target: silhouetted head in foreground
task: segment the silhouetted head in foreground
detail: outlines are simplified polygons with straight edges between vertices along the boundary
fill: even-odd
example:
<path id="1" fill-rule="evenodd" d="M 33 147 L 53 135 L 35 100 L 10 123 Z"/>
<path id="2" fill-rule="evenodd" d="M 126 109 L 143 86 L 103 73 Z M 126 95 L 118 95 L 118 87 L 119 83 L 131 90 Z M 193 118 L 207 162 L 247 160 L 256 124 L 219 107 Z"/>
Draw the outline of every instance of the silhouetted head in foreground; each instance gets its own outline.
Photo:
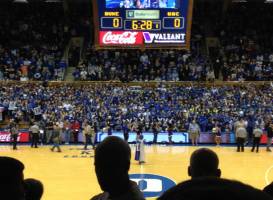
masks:
<path id="1" fill-rule="evenodd" d="M 222 179 L 215 177 L 205 177 L 201 178 L 197 178 L 189 180 L 181 183 L 165 192 L 158 200 L 199 200 L 203 199 L 210 200 L 241 200 L 245 199 L 250 200 L 272 200 L 272 198 L 267 194 L 261 191 L 250 186 L 237 181 Z"/>
<path id="2" fill-rule="evenodd" d="M 97 147 L 95 151 L 95 169 L 98 181 L 102 190 L 108 192 L 112 197 L 120 195 L 124 193 L 128 190 L 130 186 L 129 182 L 129 177 L 128 172 L 130 167 L 131 151 L 129 145 L 120 138 L 111 136 L 103 140 Z"/>
<path id="3" fill-rule="evenodd" d="M 16 159 L 8 157 L 0 157 L 0 199 L 20 200 L 24 198 L 24 191 L 23 180 L 24 178 L 23 173 L 24 167 L 23 163 Z"/>
<path id="4" fill-rule="evenodd" d="M 28 200 L 40 200 L 43 194 L 44 188 L 43 189 L 43 185 L 39 180 L 33 179 L 26 179 L 24 180 L 25 190 L 25 199 Z"/>
<path id="5" fill-rule="evenodd" d="M 188 175 L 192 177 L 192 178 L 205 177 L 220 177 L 221 175 L 221 171 L 222 170 L 218 169 L 219 161 L 218 157 L 216 154 L 216 153 L 209 149 L 205 148 L 201 148 L 193 152 L 190 159 L 190 165 L 188 168 Z"/>
<path id="6" fill-rule="evenodd" d="M 273 198 L 273 181 L 271 184 L 265 187 L 263 191 L 267 193 L 268 194 Z"/>

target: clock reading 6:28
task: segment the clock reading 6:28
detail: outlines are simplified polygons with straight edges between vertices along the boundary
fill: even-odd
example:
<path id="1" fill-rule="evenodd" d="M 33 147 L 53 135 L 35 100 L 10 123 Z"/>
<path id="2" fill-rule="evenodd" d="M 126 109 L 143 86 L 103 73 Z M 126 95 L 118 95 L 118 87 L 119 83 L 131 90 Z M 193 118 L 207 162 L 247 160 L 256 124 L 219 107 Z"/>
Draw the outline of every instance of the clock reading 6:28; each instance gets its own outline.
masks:
<path id="1" fill-rule="evenodd" d="M 156 21 L 148 20 L 131 20 L 133 21 L 129 21 L 131 29 L 134 30 L 147 30 L 160 29 L 160 23 Z"/>

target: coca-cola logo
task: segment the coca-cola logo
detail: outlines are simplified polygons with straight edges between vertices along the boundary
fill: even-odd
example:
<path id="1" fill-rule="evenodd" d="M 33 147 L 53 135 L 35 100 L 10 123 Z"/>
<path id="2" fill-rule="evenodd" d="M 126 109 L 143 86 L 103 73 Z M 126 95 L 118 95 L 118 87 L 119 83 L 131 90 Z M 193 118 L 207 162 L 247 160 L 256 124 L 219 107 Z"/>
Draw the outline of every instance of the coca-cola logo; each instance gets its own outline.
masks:
<path id="1" fill-rule="evenodd" d="M 9 133 L 4 133 L 6 134 L 1 134 L 0 137 L 0 141 L 3 142 L 7 142 L 11 141 L 11 134 Z M 20 134 L 19 132 L 17 139 L 17 141 L 20 141 L 21 132 Z"/>
<path id="2" fill-rule="evenodd" d="M 124 32 L 121 34 L 115 34 L 112 32 L 108 32 L 104 35 L 103 39 L 103 43 L 106 44 L 135 44 L 136 41 L 136 37 L 138 33 L 134 32 Z"/>
<path id="3" fill-rule="evenodd" d="M 5 134 L 1 134 L 0 137 L 0 141 L 3 142 L 9 142 L 11 137 L 11 135 L 7 133 Z"/>
<path id="4" fill-rule="evenodd" d="M 128 32 L 114 31 L 111 31 L 107 32 L 100 32 L 100 43 L 105 45 L 109 45 L 109 44 L 113 45 L 122 44 L 128 45 L 141 44 L 143 43 L 143 39 L 141 34 L 138 32 L 132 32 L 126 31 Z"/>
<path id="5" fill-rule="evenodd" d="M 0 142 L 9 142 L 13 139 L 11 139 L 11 134 L 8 132 L 3 131 L 5 132 L 0 132 Z M 17 141 L 20 142 L 28 142 L 29 140 L 29 134 L 25 132 L 22 132 L 18 133 Z"/>

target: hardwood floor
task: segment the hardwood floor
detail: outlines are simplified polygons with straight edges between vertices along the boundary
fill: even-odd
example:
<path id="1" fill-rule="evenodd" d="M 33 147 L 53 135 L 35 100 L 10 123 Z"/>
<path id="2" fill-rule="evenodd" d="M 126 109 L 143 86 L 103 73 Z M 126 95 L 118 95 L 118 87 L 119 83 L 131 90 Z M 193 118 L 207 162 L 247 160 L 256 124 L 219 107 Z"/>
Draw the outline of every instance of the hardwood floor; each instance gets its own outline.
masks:
<path id="1" fill-rule="evenodd" d="M 28 146 L 19 146 L 17 151 L 13 151 L 10 146 L 0 146 L 0 155 L 13 157 L 22 161 L 25 165 L 25 178 L 37 178 L 43 182 L 45 189 L 43 200 L 88 200 L 94 195 L 100 192 L 100 188 L 97 182 L 93 164 L 93 150 L 83 151 L 81 146 L 62 146 L 62 153 L 51 152 L 49 146 L 42 146 L 37 149 L 33 149 Z M 209 147 L 217 153 L 220 159 L 220 167 L 222 170 L 222 177 L 239 180 L 258 188 L 263 188 L 267 183 L 273 181 L 273 152 L 267 153 L 264 147 L 261 148 L 260 153 L 254 153 L 250 152 L 250 148 L 246 148 L 245 153 L 239 153 L 235 151 L 235 147 Z M 141 166 L 133 160 L 134 155 L 133 153 L 130 172 L 132 174 L 154 174 L 166 177 L 177 183 L 188 179 L 187 172 L 187 167 L 191 153 L 199 147 L 175 146 L 145 146 L 146 158 L 146 163 Z M 132 152 L 134 153 L 134 148 L 132 145 Z"/>

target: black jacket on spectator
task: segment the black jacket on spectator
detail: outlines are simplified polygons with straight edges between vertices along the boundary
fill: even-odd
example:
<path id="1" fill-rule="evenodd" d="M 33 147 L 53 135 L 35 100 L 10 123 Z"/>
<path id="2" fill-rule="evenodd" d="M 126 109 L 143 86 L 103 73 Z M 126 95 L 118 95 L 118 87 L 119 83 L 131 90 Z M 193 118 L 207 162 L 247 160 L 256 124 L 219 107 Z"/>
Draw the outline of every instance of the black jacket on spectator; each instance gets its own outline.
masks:
<path id="1" fill-rule="evenodd" d="M 0 199 L 7 200 L 24 200 L 24 190 L 23 177 L 24 164 L 20 162 L 20 161 L 13 158 L 7 157 L 0 157 Z"/>
<path id="2" fill-rule="evenodd" d="M 268 137 L 272 138 L 273 136 L 273 131 L 272 126 L 268 125 L 266 129 L 267 133 L 267 137 Z"/>
<path id="3" fill-rule="evenodd" d="M 158 200 L 200 200 L 204 199 L 209 200 L 220 200 L 218 199 L 225 200 L 273 200 L 270 196 L 260 190 L 254 188 L 250 186 L 237 181 L 230 180 L 217 178 L 199 178 L 183 182 L 165 192 Z"/>

